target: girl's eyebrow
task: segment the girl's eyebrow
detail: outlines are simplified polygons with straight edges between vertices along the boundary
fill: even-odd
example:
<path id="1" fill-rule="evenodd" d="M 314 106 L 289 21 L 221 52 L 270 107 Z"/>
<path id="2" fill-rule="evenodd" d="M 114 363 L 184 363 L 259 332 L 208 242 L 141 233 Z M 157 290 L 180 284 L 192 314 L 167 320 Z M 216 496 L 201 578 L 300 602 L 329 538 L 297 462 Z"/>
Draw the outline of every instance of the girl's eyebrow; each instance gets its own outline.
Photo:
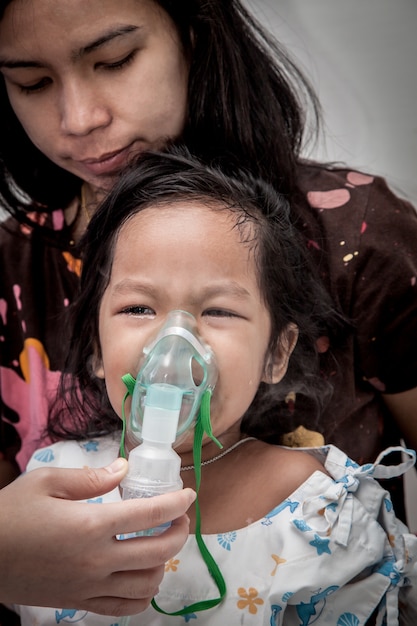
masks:
<path id="1" fill-rule="evenodd" d="M 202 289 L 202 293 L 205 298 L 209 298 L 219 296 L 229 296 L 240 299 L 245 299 L 250 297 L 250 292 L 244 287 L 239 284 L 236 281 L 232 280 L 224 283 L 207 286 Z M 159 292 L 156 288 L 148 283 L 128 278 L 122 280 L 113 286 L 112 291 L 114 294 L 121 295 L 126 295 L 136 293 L 154 296 Z"/>
<path id="2" fill-rule="evenodd" d="M 73 62 L 84 56 L 89 54 L 117 38 L 136 31 L 140 29 L 140 26 L 130 25 L 122 25 L 124 26 L 113 27 L 99 36 L 99 37 L 90 43 L 71 53 L 71 58 Z M 11 69 L 22 68 L 40 68 L 45 67 L 43 63 L 36 61 L 20 59 L 4 58 L 0 58 L 0 69 L 2 67 Z"/>

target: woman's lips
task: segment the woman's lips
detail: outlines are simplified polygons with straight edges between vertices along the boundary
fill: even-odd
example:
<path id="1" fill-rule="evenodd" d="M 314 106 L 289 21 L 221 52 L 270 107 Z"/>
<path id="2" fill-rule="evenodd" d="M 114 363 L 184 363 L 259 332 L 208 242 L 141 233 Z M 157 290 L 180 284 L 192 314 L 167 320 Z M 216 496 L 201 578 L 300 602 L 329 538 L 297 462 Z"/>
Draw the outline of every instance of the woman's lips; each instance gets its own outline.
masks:
<path id="1" fill-rule="evenodd" d="M 129 146 L 121 150 L 117 151 L 96 159 L 86 159 L 79 162 L 85 170 L 94 175 L 97 176 L 109 175 L 118 173 L 126 164 L 131 150 L 131 144 Z"/>

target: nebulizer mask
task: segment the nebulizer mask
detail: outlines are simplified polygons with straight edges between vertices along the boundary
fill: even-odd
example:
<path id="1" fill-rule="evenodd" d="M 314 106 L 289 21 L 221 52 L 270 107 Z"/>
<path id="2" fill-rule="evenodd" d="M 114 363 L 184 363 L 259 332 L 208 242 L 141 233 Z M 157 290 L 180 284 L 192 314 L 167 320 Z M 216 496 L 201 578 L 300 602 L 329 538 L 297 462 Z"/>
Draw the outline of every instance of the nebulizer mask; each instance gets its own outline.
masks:
<path id="1" fill-rule="evenodd" d="M 210 347 L 198 336 L 196 319 L 189 313 L 179 309 L 170 313 L 155 339 L 144 349 L 133 391 L 130 418 L 128 424 L 129 441 L 139 444 L 150 428 L 154 431 L 152 437 L 164 438 L 176 447 L 193 432 L 204 393 L 213 391 L 217 378 L 217 369 L 214 355 Z M 153 411 L 150 419 L 150 407 L 156 407 L 160 404 L 161 411 Z M 172 412 L 163 411 L 168 405 Z"/>
<path id="2" fill-rule="evenodd" d="M 129 374 L 122 378 L 132 396 L 130 417 L 126 425 L 126 434 L 130 443 L 137 444 L 129 453 L 129 472 L 121 483 L 124 499 L 147 497 L 181 489 L 183 485 L 180 475 L 181 459 L 173 448 L 194 433 L 204 394 L 211 394 L 217 378 L 217 370 L 213 352 L 197 334 L 197 324 L 195 318 L 188 312 L 177 310 L 171 312 L 155 338 L 144 348 L 136 380 Z M 149 534 L 158 534 L 165 529 L 159 528 L 143 531 Z"/>
<path id="3" fill-rule="evenodd" d="M 121 483 L 123 499 L 147 497 L 181 489 L 183 485 L 180 475 L 181 459 L 174 449 L 190 435 L 194 436 L 194 463 L 197 494 L 201 479 L 201 451 L 203 437 L 205 433 L 220 447 L 222 447 L 212 433 L 210 421 L 210 399 L 217 380 L 217 369 L 214 355 L 211 349 L 198 335 L 196 319 L 186 311 L 176 310 L 171 312 L 155 338 L 144 348 L 136 380 L 129 373 L 123 377 L 127 390 L 122 409 L 124 428 L 121 445 L 121 454 L 124 455 L 124 439 L 125 433 L 130 443 L 139 444 L 129 452 L 129 471 Z M 206 547 L 200 533 L 200 512 L 197 496 L 196 505 L 196 539 L 201 553 L 220 592 L 219 598 L 196 603 L 193 610 L 201 611 L 219 604 L 225 595 L 225 585 L 221 573 Z M 142 536 L 158 535 L 169 527 L 171 523 L 117 537 L 121 539 Z M 132 398 L 130 416 L 126 421 L 124 414 L 124 402 L 130 394 Z M 154 608 L 161 612 L 165 612 L 153 601 Z M 180 610 L 172 615 L 183 615 L 184 608 Z"/>

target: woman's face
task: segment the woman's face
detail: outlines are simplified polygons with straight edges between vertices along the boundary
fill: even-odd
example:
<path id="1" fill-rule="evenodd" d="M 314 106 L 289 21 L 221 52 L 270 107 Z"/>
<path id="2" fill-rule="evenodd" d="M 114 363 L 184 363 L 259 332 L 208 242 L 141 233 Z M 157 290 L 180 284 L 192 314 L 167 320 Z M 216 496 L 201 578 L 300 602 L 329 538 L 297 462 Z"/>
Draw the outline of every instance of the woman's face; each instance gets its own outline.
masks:
<path id="1" fill-rule="evenodd" d="M 0 65 L 12 107 L 31 140 L 51 161 L 99 189 L 109 189 L 118 173 L 132 155 L 148 149 L 161 147 L 169 138 L 175 138 L 182 132 L 186 116 L 187 103 L 188 63 L 176 28 L 169 16 L 152 0 L 13 0 L 6 10 L 0 25 Z"/>

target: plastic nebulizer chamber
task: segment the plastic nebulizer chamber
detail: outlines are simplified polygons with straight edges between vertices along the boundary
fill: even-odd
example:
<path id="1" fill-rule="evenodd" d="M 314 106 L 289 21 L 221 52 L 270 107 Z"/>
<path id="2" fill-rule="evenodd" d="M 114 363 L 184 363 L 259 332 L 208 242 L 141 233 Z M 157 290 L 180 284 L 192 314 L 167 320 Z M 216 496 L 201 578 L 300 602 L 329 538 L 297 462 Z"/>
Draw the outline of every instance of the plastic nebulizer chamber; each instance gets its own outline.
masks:
<path id="1" fill-rule="evenodd" d="M 214 355 L 210 347 L 198 336 L 196 320 L 192 314 L 181 310 L 170 311 L 164 324 L 156 337 L 144 350 L 133 392 L 130 416 L 127 426 L 129 438 L 133 443 L 141 443 L 143 424 L 146 406 L 146 397 L 152 385 L 170 385 L 179 390 L 181 397 L 180 406 L 173 447 L 177 447 L 194 428 L 198 415 L 202 397 L 205 391 L 214 388 L 217 378 L 217 369 Z"/>

